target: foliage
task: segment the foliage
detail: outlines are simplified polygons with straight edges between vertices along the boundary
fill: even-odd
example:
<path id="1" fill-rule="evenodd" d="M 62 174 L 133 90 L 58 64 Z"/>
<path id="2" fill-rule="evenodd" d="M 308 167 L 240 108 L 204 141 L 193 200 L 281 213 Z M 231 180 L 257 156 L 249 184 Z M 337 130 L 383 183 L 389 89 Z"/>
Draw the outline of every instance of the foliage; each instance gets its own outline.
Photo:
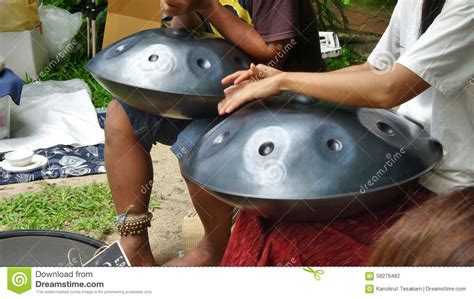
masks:
<path id="1" fill-rule="evenodd" d="M 47 4 L 56 6 L 70 11 L 75 7 L 81 3 L 81 0 L 45 0 L 41 1 L 46 5 Z"/>
<path id="2" fill-rule="evenodd" d="M 341 27 L 347 30 L 349 23 L 349 19 L 344 15 L 344 10 L 348 2 L 347 0 L 313 0 L 313 2 L 317 8 L 317 16 L 320 30 L 326 31 L 327 30 L 331 30 L 335 31 L 336 28 Z"/>
<path id="3" fill-rule="evenodd" d="M 87 0 L 42 0 L 43 4 L 48 4 L 52 5 L 71 11 L 76 9 L 80 6 L 85 5 L 86 1 Z M 105 0 L 96 0 L 96 4 L 99 5 L 107 1 Z"/>
<path id="4" fill-rule="evenodd" d="M 338 57 L 332 58 L 327 59 L 326 62 L 330 70 L 335 70 L 353 65 L 360 64 L 364 63 L 366 61 L 367 57 L 360 54 L 354 50 L 348 47 L 343 47 L 342 50 L 342 55 Z"/>
<path id="5" fill-rule="evenodd" d="M 56 65 L 56 63 L 49 66 L 53 69 L 42 72 L 40 77 L 38 79 L 42 81 L 53 80 L 68 80 L 77 78 L 82 79 L 87 83 L 92 93 L 92 100 L 95 107 L 106 107 L 112 98 L 112 95 L 107 91 L 96 81 L 85 67 L 87 61 L 86 46 L 87 42 L 86 35 L 85 20 L 75 39 L 80 44 L 74 52 L 73 52 L 61 62 Z M 78 11 L 84 5 L 85 1 L 77 0 L 43 0 L 43 4 L 50 4 L 71 11 Z M 105 11 L 101 11 L 97 17 L 98 34 L 98 43 L 100 46 L 100 41 L 103 34 L 103 28 L 105 21 Z M 95 2 L 100 5 L 106 0 L 100 0 Z M 27 83 L 31 82 L 27 79 Z"/>

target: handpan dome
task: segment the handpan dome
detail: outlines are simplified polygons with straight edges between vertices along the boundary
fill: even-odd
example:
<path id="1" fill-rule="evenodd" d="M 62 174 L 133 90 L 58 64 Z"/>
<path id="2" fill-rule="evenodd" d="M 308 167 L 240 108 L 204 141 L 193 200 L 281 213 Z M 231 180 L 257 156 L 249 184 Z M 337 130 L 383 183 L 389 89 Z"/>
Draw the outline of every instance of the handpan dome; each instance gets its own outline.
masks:
<path id="1" fill-rule="evenodd" d="M 249 68 L 250 58 L 238 48 L 223 39 L 217 38 L 212 34 L 184 29 L 153 29 L 134 34 L 115 43 L 99 52 L 86 66 L 97 81 L 117 98 L 140 110 L 168 117 L 186 119 L 206 117 L 217 115 L 217 104 L 224 96 L 223 91 L 224 87 L 221 83 L 222 78 L 236 71 Z"/>
<path id="2" fill-rule="evenodd" d="M 332 105 L 299 95 L 285 94 L 262 102 L 256 101 L 240 109 L 211 130 L 203 137 L 192 152 L 181 161 L 181 169 L 185 176 L 225 202 L 240 208 L 259 211 L 263 216 L 300 221 L 322 221 L 332 219 L 337 216 L 347 216 L 389 205 L 402 190 L 403 185 L 413 181 L 433 168 L 442 157 L 442 146 L 425 132 L 419 125 L 392 111 L 379 109 L 363 109 Z"/>

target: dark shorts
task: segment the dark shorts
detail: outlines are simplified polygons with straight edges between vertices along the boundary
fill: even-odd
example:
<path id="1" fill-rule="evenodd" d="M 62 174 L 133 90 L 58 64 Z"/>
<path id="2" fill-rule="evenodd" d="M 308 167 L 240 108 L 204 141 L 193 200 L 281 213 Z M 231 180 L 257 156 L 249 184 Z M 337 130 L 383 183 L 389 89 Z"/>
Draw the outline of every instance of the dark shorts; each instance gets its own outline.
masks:
<path id="1" fill-rule="evenodd" d="M 191 151 L 203 135 L 221 121 L 224 118 L 220 117 L 191 120 L 185 120 L 173 119 L 155 115 L 134 108 L 121 101 L 118 101 L 126 112 L 134 131 L 138 138 L 140 144 L 146 151 L 150 151 L 154 144 L 159 143 L 171 146 L 171 151 L 175 154 L 178 159 L 182 159 L 185 155 Z"/>

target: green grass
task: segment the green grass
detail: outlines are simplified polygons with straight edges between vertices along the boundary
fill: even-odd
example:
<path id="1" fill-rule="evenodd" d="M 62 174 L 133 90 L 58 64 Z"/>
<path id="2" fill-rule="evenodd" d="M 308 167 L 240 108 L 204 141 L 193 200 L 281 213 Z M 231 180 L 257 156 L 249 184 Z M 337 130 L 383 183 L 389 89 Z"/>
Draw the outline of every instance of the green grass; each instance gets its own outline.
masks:
<path id="1" fill-rule="evenodd" d="M 60 230 L 77 233 L 101 240 L 107 235 L 113 232 L 113 222 L 115 218 L 115 214 L 110 191 L 108 186 L 104 184 L 94 184 L 86 186 L 73 188 L 50 185 L 44 186 L 41 191 L 24 193 L 4 201 L 0 202 L 0 229 L 5 230 L 32 229 Z"/>
<path id="2" fill-rule="evenodd" d="M 103 184 L 92 184 L 87 186 L 74 188 L 68 187 L 61 187 L 54 185 L 45 185 L 40 192 L 28 192 L 9 199 L 0 203 L 0 214 L 2 217 L 0 220 L 0 228 L 9 230 L 22 229 L 42 229 L 61 230 L 83 234 L 97 239 L 101 239 L 106 235 L 111 233 L 113 229 L 114 213 L 113 204 L 108 186 Z"/>
<path id="3" fill-rule="evenodd" d="M 114 231 L 115 211 L 110 190 L 107 184 L 95 184 L 78 187 L 61 187 L 54 184 L 50 185 L 45 184 L 41 190 L 37 192 L 27 192 L 0 202 L 0 230 L 38 229 L 51 230 L 61 230 L 85 235 L 98 240 L 102 240 Z M 152 197 L 150 203 L 150 210 L 153 211 L 159 208 L 159 201 L 157 197 Z"/>

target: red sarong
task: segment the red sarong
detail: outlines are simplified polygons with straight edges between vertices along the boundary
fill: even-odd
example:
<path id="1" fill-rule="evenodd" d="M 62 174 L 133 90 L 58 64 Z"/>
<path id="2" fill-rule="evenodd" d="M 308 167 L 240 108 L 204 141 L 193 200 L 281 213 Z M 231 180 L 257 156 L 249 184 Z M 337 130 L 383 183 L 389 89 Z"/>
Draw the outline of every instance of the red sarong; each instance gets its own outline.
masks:
<path id="1" fill-rule="evenodd" d="M 366 265 L 371 253 L 371 246 L 380 236 L 388 228 L 408 209 L 421 203 L 433 194 L 422 187 L 416 186 L 405 191 L 405 195 L 395 205 L 385 209 L 349 218 L 337 220 L 329 223 L 297 223 L 279 222 L 261 217 L 254 213 L 246 211 L 240 211 L 221 265 L 226 266 L 309 266 L 313 265 L 324 266 L 357 266 Z"/>

